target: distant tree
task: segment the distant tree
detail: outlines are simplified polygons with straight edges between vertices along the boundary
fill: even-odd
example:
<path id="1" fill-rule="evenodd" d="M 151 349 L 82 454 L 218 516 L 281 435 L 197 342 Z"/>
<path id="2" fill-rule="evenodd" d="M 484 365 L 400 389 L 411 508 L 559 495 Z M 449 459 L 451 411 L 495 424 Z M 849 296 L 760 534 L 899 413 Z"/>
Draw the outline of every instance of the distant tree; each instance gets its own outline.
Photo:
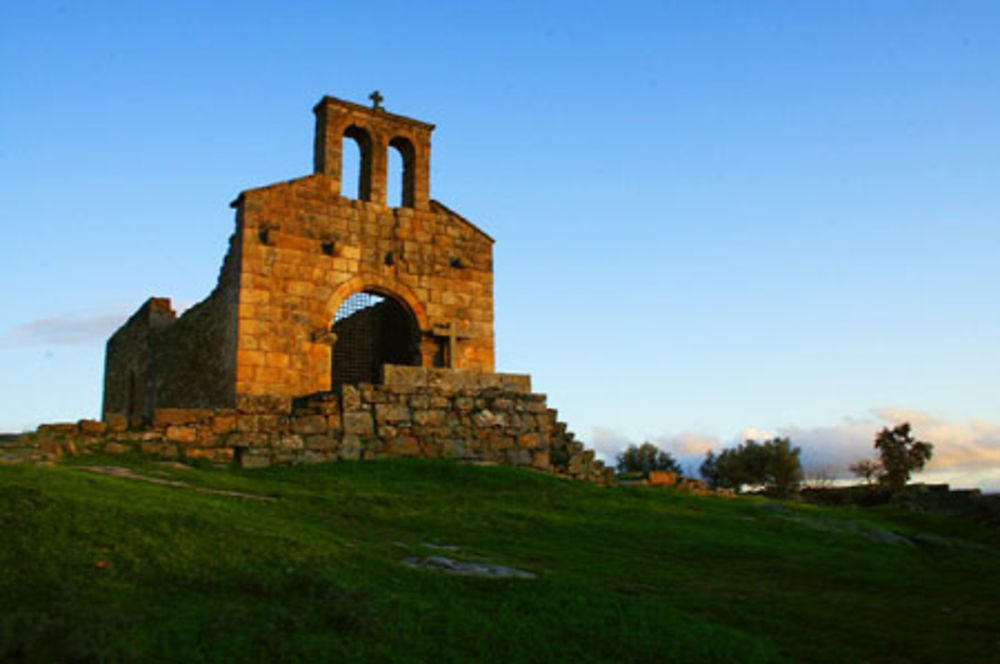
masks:
<path id="1" fill-rule="evenodd" d="M 879 482 L 895 493 L 904 488 L 912 472 L 922 470 L 926 462 L 932 457 L 933 445 L 927 442 L 918 441 L 912 436 L 910 424 L 905 422 L 890 430 L 887 426 L 876 436 L 874 446 L 877 451 L 882 469 L 878 477 Z"/>
<path id="2" fill-rule="evenodd" d="M 762 446 L 764 451 L 765 463 L 765 470 L 763 482 L 771 493 L 779 497 L 786 498 L 798 492 L 802 480 L 803 474 L 800 457 L 801 449 L 797 447 L 792 447 L 789 438 L 778 438 L 765 441 Z"/>
<path id="3" fill-rule="evenodd" d="M 721 488 L 722 479 L 719 464 L 719 457 L 711 450 L 706 453 L 706 457 L 699 467 L 699 474 L 711 489 Z"/>
<path id="4" fill-rule="evenodd" d="M 881 465 L 877 459 L 871 459 L 869 460 L 859 460 L 849 466 L 849 470 L 857 477 L 864 480 L 867 485 L 872 485 L 882 469 Z"/>
<path id="5" fill-rule="evenodd" d="M 633 472 L 648 472 L 652 470 L 660 470 L 682 474 L 680 466 L 671 455 L 648 442 L 644 442 L 641 446 L 631 445 L 623 452 L 618 455 L 616 459 L 618 473 Z"/>
<path id="6" fill-rule="evenodd" d="M 762 483 L 762 468 L 754 468 L 759 465 L 754 441 L 746 441 L 753 444 L 748 448 L 745 442 L 736 448 L 726 449 L 716 454 L 710 450 L 699 469 L 700 475 L 712 489 L 731 489 L 739 492 L 743 486 Z"/>
<path id="7" fill-rule="evenodd" d="M 768 492 L 781 497 L 787 497 L 798 491 L 802 478 L 802 471 L 799 448 L 791 446 L 789 438 L 776 438 L 760 443 L 749 439 L 735 448 L 722 450 L 718 455 L 709 451 L 699 470 L 702 477 L 712 488 L 726 488 L 739 491 L 745 486 L 764 486 Z"/>

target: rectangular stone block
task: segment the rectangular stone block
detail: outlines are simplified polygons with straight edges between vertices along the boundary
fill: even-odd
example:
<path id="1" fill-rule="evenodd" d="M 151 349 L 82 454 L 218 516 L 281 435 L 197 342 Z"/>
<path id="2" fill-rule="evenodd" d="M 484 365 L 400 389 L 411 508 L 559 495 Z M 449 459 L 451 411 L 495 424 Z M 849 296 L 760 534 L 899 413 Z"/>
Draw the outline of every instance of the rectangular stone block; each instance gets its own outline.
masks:
<path id="1" fill-rule="evenodd" d="M 286 415 L 291 413 L 292 399 L 285 396 L 270 394 L 257 395 L 253 394 L 237 394 L 236 401 L 237 410 L 241 413 L 250 414 L 277 414 Z"/>
<path id="2" fill-rule="evenodd" d="M 321 463 L 331 461 L 335 459 L 335 453 L 328 451 L 305 450 L 301 455 L 298 460 L 301 463 Z"/>
<path id="3" fill-rule="evenodd" d="M 338 451 L 338 458 L 345 460 L 360 460 L 363 449 L 361 442 L 360 437 L 356 435 L 349 434 L 344 436 L 342 443 Z"/>
<path id="4" fill-rule="evenodd" d="M 213 433 L 218 434 L 228 433 L 234 431 L 236 427 L 236 415 L 215 415 L 212 419 L 212 424 L 211 429 Z"/>
<path id="5" fill-rule="evenodd" d="M 44 437 L 56 437 L 75 436 L 79 431 L 79 427 L 77 423 L 54 423 L 50 424 L 42 424 L 37 429 L 38 435 Z"/>
<path id="6" fill-rule="evenodd" d="M 548 471 L 551 469 L 550 454 L 548 450 L 537 450 L 532 453 L 532 466 L 540 470 Z"/>
<path id="7" fill-rule="evenodd" d="M 413 422 L 419 426 L 432 427 L 437 427 L 442 425 L 445 421 L 445 411 L 440 409 L 434 409 L 432 410 L 421 410 L 413 412 Z"/>
<path id="8" fill-rule="evenodd" d="M 213 411 L 209 409 L 177 408 L 159 408 L 154 410 L 153 417 L 153 426 L 157 428 L 161 428 L 173 425 L 189 425 L 196 424 L 210 420 L 213 415 Z"/>
<path id="9" fill-rule="evenodd" d="M 361 409 L 361 397 L 360 392 L 356 387 L 349 385 L 344 385 L 341 392 L 343 408 L 344 411 L 355 411 Z"/>
<path id="10" fill-rule="evenodd" d="M 346 434 L 351 435 L 370 436 L 374 434 L 374 423 L 371 413 L 364 411 L 345 412 L 343 419 L 343 426 Z"/>
<path id="11" fill-rule="evenodd" d="M 521 434 L 518 438 L 518 445 L 523 448 L 538 448 L 541 439 L 537 433 L 532 432 L 530 433 Z"/>
<path id="12" fill-rule="evenodd" d="M 263 414 L 258 416 L 258 425 L 260 430 L 269 433 L 284 433 L 289 431 L 289 417 L 282 415 Z"/>
<path id="13" fill-rule="evenodd" d="M 230 448 L 186 448 L 184 451 L 184 457 L 188 459 L 202 459 L 214 462 L 230 462 L 233 458 L 233 450 Z"/>
<path id="14" fill-rule="evenodd" d="M 125 431 L 128 427 L 128 420 L 126 416 L 121 414 L 113 413 L 105 416 L 105 420 L 109 431 L 118 432 Z"/>
<path id="15" fill-rule="evenodd" d="M 143 454 L 161 457 L 167 459 L 175 459 L 178 455 L 178 450 L 176 444 L 168 443 L 149 441 L 141 442 L 140 449 Z"/>
<path id="16" fill-rule="evenodd" d="M 107 423 L 93 420 L 79 420 L 78 425 L 80 433 L 84 435 L 101 435 L 107 430 Z"/>
<path id="17" fill-rule="evenodd" d="M 507 463 L 514 465 L 531 465 L 533 461 L 531 451 L 526 449 L 506 449 L 505 454 Z"/>
<path id="18" fill-rule="evenodd" d="M 260 432 L 236 432 L 230 434 L 225 437 L 225 444 L 230 447 L 265 448 L 269 447 L 270 441 L 267 434 Z"/>
<path id="19" fill-rule="evenodd" d="M 389 456 L 405 457 L 409 457 L 413 458 L 422 456 L 420 446 L 416 438 L 409 436 L 399 436 L 387 444 L 381 452 Z"/>
<path id="20" fill-rule="evenodd" d="M 676 485 L 678 477 L 676 472 L 652 470 L 648 474 L 648 480 L 650 485 L 669 487 Z"/>
<path id="21" fill-rule="evenodd" d="M 167 427 L 166 432 L 166 438 L 170 441 L 186 444 L 194 444 L 197 440 L 197 428 L 189 426 L 172 425 Z"/>
<path id="22" fill-rule="evenodd" d="M 466 444 L 466 441 L 459 439 L 452 439 L 443 442 L 441 452 L 442 457 L 452 459 L 462 459 L 470 457 L 471 453 Z"/>
<path id="23" fill-rule="evenodd" d="M 257 469 L 267 467 L 271 465 L 270 454 L 269 452 L 265 454 L 257 455 L 245 453 L 240 457 L 240 467 L 244 469 Z"/>
<path id="24" fill-rule="evenodd" d="M 318 434 L 327 432 L 327 417 L 318 413 L 317 415 L 308 415 L 292 417 L 292 431 L 298 434 Z"/>
<path id="25" fill-rule="evenodd" d="M 304 446 L 307 450 L 320 451 L 330 451 L 335 450 L 339 447 L 340 443 L 339 439 L 328 435 L 303 435 Z"/>
<path id="26" fill-rule="evenodd" d="M 281 452 L 285 452 L 293 450 L 300 450 L 304 448 L 304 442 L 302 437 L 296 434 L 286 434 L 278 437 L 272 444 L 273 449 Z"/>
<path id="27" fill-rule="evenodd" d="M 409 423 L 411 416 L 410 410 L 404 404 L 388 403 L 375 405 L 375 421 L 379 424 L 390 424 Z"/>
<path id="28" fill-rule="evenodd" d="M 260 430 L 258 416 L 256 415 L 248 415 L 242 414 L 237 416 L 236 421 L 236 431 L 241 432 L 255 432 Z"/>

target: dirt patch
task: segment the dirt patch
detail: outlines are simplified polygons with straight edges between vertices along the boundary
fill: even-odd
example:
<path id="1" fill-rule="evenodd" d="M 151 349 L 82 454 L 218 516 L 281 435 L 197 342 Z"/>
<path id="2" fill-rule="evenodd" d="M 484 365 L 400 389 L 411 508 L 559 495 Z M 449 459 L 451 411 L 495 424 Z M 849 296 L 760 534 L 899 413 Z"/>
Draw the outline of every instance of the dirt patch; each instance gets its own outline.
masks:
<path id="1" fill-rule="evenodd" d="M 276 501 L 277 499 L 273 497 L 230 490 L 213 489 L 194 486 L 182 481 L 149 476 L 136 473 L 128 468 L 112 466 L 79 466 L 80 470 L 123 478 L 190 490 L 200 493 L 212 495 L 219 495 L 265 501 Z"/>

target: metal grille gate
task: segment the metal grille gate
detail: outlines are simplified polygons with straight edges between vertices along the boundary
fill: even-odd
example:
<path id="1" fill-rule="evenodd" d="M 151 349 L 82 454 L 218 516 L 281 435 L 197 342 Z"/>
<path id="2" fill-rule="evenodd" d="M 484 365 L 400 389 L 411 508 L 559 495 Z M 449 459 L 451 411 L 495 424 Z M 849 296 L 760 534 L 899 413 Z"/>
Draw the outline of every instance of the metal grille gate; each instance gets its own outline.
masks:
<path id="1" fill-rule="evenodd" d="M 418 331 L 414 316 L 393 298 L 366 291 L 355 293 L 346 299 L 336 313 L 332 329 L 337 338 L 333 346 L 331 380 L 334 390 L 342 385 L 363 382 L 377 383 L 381 381 L 383 364 L 420 365 Z"/>

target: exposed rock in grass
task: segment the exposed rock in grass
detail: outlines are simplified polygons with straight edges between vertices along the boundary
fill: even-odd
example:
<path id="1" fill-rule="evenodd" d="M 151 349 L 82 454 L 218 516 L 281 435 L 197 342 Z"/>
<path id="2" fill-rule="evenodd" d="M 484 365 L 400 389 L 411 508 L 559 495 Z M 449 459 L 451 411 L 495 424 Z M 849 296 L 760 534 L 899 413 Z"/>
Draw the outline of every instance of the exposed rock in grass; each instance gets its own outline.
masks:
<path id="1" fill-rule="evenodd" d="M 500 578 L 512 578 L 535 579 L 538 575 L 526 571 L 495 564 L 459 561 L 443 556 L 428 556 L 423 558 L 415 557 L 409 557 L 403 560 L 403 564 L 411 567 L 436 570 L 453 574 Z"/>

